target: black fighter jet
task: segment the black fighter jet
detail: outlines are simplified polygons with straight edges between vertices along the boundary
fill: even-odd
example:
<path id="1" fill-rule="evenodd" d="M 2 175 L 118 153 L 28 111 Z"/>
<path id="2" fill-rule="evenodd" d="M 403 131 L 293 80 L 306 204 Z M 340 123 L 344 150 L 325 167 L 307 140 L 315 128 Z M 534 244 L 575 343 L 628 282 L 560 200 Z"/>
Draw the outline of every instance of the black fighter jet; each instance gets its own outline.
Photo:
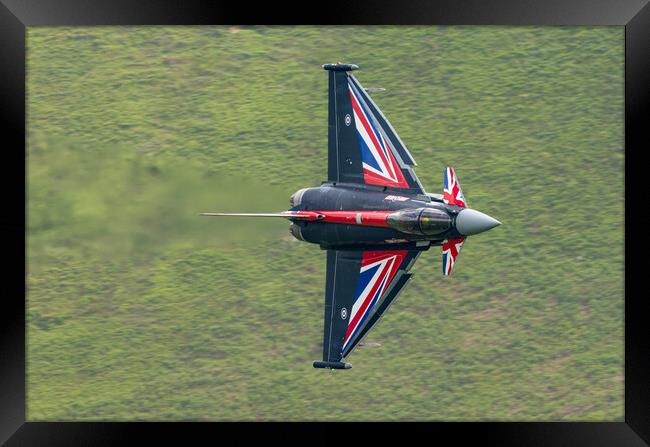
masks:
<path id="1" fill-rule="evenodd" d="M 328 152 L 328 180 L 317 187 L 301 189 L 290 197 L 291 210 L 278 213 L 248 214 L 203 213 L 210 216 L 282 217 L 291 221 L 290 232 L 298 240 L 316 244 L 327 251 L 327 264 L 324 317 L 323 359 L 313 363 L 314 368 L 348 369 L 352 367 L 345 360 L 392 304 L 412 275 L 408 272 L 421 252 L 433 246 L 442 246 L 442 275 L 450 275 L 466 237 L 486 231 L 501 223 L 493 218 L 468 207 L 454 169 L 450 167 L 445 168 L 443 194 L 426 193 L 413 170 L 415 161 L 391 125 L 367 93 L 384 89 L 364 89 L 351 73 L 357 65 L 337 63 L 322 65 L 329 74 Z"/>

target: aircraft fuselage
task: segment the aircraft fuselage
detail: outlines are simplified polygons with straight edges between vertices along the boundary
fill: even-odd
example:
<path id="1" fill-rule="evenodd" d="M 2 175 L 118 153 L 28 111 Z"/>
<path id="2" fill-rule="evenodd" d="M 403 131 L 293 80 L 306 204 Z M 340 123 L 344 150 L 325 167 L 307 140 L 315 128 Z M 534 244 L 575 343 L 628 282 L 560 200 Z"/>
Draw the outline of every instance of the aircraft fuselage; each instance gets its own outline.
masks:
<path id="1" fill-rule="evenodd" d="M 345 184 L 325 183 L 319 187 L 307 188 L 297 191 L 291 198 L 292 212 L 302 213 L 313 212 L 322 216 L 313 220 L 293 220 L 290 231 L 298 240 L 318 244 L 323 248 L 351 247 L 367 245 L 382 246 L 388 249 L 406 245 L 424 249 L 432 245 L 440 245 L 445 239 L 463 237 L 456 227 L 456 217 L 464 209 L 456 205 L 448 205 L 433 196 L 415 195 L 396 192 L 379 187 Z"/>

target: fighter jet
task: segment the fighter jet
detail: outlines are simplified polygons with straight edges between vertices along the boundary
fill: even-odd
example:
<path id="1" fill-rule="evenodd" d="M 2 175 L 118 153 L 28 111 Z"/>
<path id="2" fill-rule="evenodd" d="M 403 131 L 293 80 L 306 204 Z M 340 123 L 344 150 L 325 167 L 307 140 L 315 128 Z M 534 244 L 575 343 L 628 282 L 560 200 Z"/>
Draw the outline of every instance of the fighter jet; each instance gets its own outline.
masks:
<path id="1" fill-rule="evenodd" d="M 413 170 L 415 161 L 395 130 L 367 93 L 384 89 L 364 89 L 351 72 L 358 69 L 358 65 L 337 63 L 322 65 L 329 75 L 328 148 L 328 179 L 318 187 L 300 189 L 290 197 L 291 209 L 278 213 L 253 214 L 231 213 L 202 213 L 209 216 L 277 217 L 291 220 L 290 232 L 298 240 L 318 245 L 327 252 L 324 316 L 323 359 L 312 363 L 315 368 L 350 369 L 351 365 L 346 360 L 393 303 L 412 275 L 409 271 L 420 254 L 433 246 L 440 246 L 442 251 L 442 273 L 447 276 L 451 274 L 466 238 L 500 225 L 499 221 L 479 211 L 469 208 L 455 171 L 452 167 L 445 167 L 443 194 L 426 193 Z"/>

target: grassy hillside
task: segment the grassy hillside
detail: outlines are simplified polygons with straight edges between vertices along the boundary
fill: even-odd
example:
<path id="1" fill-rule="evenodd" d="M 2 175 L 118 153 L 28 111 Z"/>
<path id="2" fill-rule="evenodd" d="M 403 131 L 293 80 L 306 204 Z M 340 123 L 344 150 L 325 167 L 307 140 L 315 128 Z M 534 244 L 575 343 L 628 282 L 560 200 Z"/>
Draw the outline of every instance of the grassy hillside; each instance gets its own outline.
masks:
<path id="1" fill-rule="evenodd" d="M 623 420 L 623 27 L 137 27 L 45 28 L 28 29 L 28 366 L 28 420 Z M 430 192 L 441 192 L 443 166 L 455 166 L 470 205 L 499 219 L 503 226 L 467 241 L 452 278 L 441 277 L 439 249 L 427 251 L 413 268 L 414 279 L 368 339 L 383 344 L 379 349 L 358 349 L 350 358 L 351 372 L 314 370 L 310 364 L 321 352 L 325 252 L 290 238 L 286 222 L 244 222 L 198 218 L 200 211 L 279 211 L 288 208 L 288 196 L 301 187 L 316 185 L 326 178 L 327 75 L 319 65 L 337 60 L 359 64 L 356 76 L 364 86 L 388 89 L 374 96 L 418 162 L 417 175 Z"/>

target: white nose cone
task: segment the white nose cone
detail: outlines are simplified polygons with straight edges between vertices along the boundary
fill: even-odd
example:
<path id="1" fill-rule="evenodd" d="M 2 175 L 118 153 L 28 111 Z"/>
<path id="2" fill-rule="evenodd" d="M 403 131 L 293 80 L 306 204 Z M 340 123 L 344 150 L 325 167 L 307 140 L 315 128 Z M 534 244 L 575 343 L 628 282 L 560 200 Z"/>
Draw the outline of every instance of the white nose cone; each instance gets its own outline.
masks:
<path id="1" fill-rule="evenodd" d="M 481 233 L 502 224 L 499 221 L 485 214 L 475 210 L 466 208 L 461 210 L 456 219 L 456 228 L 460 234 L 467 236 Z"/>

